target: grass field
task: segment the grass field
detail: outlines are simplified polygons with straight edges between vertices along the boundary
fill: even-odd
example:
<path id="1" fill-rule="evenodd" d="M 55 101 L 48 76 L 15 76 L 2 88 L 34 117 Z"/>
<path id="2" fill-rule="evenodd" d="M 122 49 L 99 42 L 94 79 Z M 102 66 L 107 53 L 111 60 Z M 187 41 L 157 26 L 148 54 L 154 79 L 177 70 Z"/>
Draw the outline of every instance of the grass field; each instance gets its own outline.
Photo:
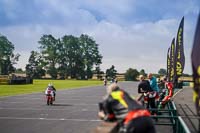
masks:
<path id="1" fill-rule="evenodd" d="M 57 90 L 66 89 L 73 89 L 88 86 L 102 85 L 103 84 L 102 81 L 96 80 L 35 80 L 34 79 L 33 84 L 21 85 L 0 85 L 0 96 L 11 96 L 21 94 L 26 94 L 36 92 L 44 92 L 45 90 L 45 89 L 49 83 L 52 83 Z"/>

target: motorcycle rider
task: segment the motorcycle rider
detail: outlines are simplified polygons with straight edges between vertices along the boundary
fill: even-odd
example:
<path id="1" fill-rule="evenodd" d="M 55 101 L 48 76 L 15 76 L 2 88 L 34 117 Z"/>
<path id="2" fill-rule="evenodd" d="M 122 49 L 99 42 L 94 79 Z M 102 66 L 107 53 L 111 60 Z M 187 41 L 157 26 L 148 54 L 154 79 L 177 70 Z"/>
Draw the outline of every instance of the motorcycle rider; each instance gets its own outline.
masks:
<path id="1" fill-rule="evenodd" d="M 121 89 L 120 88 L 116 83 L 113 83 L 107 87 L 107 95 L 101 103 L 102 107 L 103 109 L 99 111 L 98 116 L 105 121 L 117 121 L 118 123 L 118 131 L 116 132 L 125 133 L 144 133 L 142 132 L 149 133 L 155 133 L 155 128 L 152 119 L 148 116 L 150 116 L 150 112 L 141 105 L 140 106 L 139 102 L 131 98 L 128 93 Z"/>
<path id="2" fill-rule="evenodd" d="M 104 86 L 108 85 L 107 84 L 107 78 L 105 76 L 104 81 Z"/>
<path id="3" fill-rule="evenodd" d="M 158 107 L 160 109 L 165 107 L 166 103 L 170 100 L 173 95 L 173 83 L 172 82 L 168 82 L 166 78 L 164 78 L 163 81 L 165 85 L 166 89 L 165 87 L 165 91 L 164 89 L 162 93 L 164 95 L 160 98 L 159 102 L 160 100 Z"/>
<path id="4" fill-rule="evenodd" d="M 114 80 L 115 83 L 118 83 L 118 79 L 117 76 Z"/>
<path id="5" fill-rule="evenodd" d="M 51 94 L 53 98 L 53 101 L 55 101 L 56 92 L 56 88 L 52 85 L 54 84 L 49 83 L 47 88 L 46 89 L 45 94 L 47 95 L 49 90 L 50 92 L 51 90 Z"/>
<path id="6" fill-rule="evenodd" d="M 110 82 L 111 84 L 115 82 L 114 77 L 110 79 L 112 80 Z"/>

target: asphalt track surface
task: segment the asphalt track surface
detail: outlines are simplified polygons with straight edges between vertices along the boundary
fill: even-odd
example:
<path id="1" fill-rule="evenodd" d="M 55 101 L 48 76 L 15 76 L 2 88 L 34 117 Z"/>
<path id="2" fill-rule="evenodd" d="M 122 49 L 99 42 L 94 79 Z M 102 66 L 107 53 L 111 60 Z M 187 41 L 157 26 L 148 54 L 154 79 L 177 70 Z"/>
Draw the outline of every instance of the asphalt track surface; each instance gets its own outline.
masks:
<path id="1" fill-rule="evenodd" d="M 199 116 L 197 116 L 196 109 L 192 98 L 193 96 L 193 89 L 190 87 L 184 87 L 175 97 L 173 100 L 175 101 L 179 117 L 180 115 L 189 129 L 191 133 L 197 133 L 198 131 L 198 125 L 199 121 L 198 123 Z"/>
<path id="2" fill-rule="evenodd" d="M 99 125 L 101 121 L 97 117 L 98 108 L 98 104 L 102 99 L 102 98 L 106 93 L 106 88 L 102 85 L 103 86 L 86 87 L 78 89 L 64 90 L 57 91 L 56 100 L 53 106 L 46 106 L 46 99 L 44 93 L 38 93 L 23 95 L 4 97 L 0 97 L 0 132 L 3 133 L 90 133 Z M 138 82 L 120 82 L 119 86 L 124 89 L 130 94 L 137 97 L 137 88 Z M 161 129 L 163 133 L 162 126 L 157 130 Z"/>

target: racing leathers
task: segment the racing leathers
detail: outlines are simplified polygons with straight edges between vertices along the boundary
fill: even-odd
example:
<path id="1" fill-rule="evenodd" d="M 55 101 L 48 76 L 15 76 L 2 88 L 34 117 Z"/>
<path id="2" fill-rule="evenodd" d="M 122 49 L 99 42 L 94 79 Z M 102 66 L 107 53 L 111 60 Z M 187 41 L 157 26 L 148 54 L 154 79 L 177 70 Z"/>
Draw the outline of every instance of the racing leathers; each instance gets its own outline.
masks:
<path id="1" fill-rule="evenodd" d="M 150 112 L 141 105 L 135 100 L 130 97 L 126 92 L 120 89 L 118 89 L 113 91 L 105 98 L 105 99 L 102 103 L 105 116 L 103 119 L 106 121 L 116 121 L 119 123 L 120 127 L 118 131 L 118 132 L 123 133 L 139 133 L 143 132 L 148 133 L 153 133 L 155 132 L 155 128 L 153 124 L 152 119 L 148 116 L 150 116 Z"/>
<path id="2" fill-rule="evenodd" d="M 166 104 L 171 98 L 173 95 L 173 83 L 169 82 L 165 82 L 166 89 L 165 89 L 163 93 L 164 93 L 163 99 L 160 99 L 160 102 L 158 108 L 164 108 Z"/>
<path id="3" fill-rule="evenodd" d="M 53 98 L 53 99 L 55 102 L 56 90 L 54 86 L 48 86 L 46 89 L 45 93 L 46 95 L 50 94 Z"/>

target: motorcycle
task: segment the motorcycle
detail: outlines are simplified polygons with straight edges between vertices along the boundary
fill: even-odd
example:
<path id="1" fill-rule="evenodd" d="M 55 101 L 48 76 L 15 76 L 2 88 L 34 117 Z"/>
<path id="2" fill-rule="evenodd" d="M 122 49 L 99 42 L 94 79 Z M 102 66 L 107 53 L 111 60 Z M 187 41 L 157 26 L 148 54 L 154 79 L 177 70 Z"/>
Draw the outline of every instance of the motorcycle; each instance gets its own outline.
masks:
<path id="1" fill-rule="evenodd" d="M 147 92 L 143 94 L 144 96 L 144 105 L 146 109 L 147 107 L 147 109 L 151 107 L 149 106 L 151 106 L 149 102 L 151 98 L 152 99 L 153 98 L 154 100 L 157 94 L 155 93 L 157 92 Z"/>
<path id="2" fill-rule="evenodd" d="M 47 105 L 53 105 L 54 97 L 53 99 L 52 93 L 54 93 L 50 90 L 48 90 L 46 95 Z"/>
<path id="3" fill-rule="evenodd" d="M 153 108 L 150 106 L 154 106 L 152 107 L 155 108 L 157 104 L 157 100 L 159 97 L 158 93 L 154 91 L 150 92 L 142 92 L 140 96 L 140 97 L 136 100 L 141 101 L 142 105 L 146 108 L 148 108 L 146 109 Z"/>

